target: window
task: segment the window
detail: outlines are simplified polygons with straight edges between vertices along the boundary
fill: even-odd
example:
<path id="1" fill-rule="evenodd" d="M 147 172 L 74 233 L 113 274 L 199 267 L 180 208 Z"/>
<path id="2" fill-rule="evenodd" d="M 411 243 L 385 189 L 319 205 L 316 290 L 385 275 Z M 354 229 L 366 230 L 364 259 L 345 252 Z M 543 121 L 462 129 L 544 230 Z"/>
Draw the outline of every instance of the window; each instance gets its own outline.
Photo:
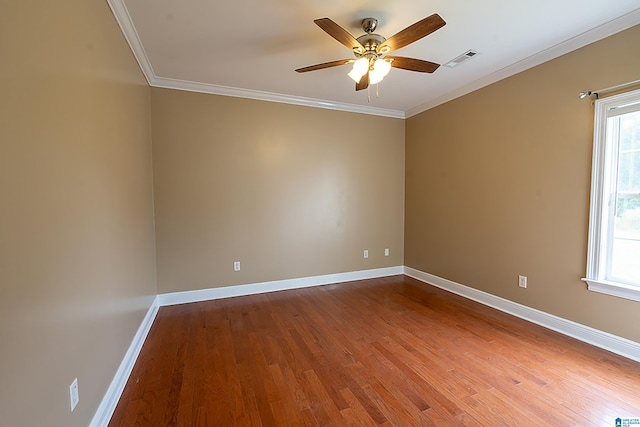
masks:
<path id="1" fill-rule="evenodd" d="M 640 301 L 640 90 L 596 101 L 590 218 L 589 235 L 589 243 L 586 281 L 590 290 Z"/>

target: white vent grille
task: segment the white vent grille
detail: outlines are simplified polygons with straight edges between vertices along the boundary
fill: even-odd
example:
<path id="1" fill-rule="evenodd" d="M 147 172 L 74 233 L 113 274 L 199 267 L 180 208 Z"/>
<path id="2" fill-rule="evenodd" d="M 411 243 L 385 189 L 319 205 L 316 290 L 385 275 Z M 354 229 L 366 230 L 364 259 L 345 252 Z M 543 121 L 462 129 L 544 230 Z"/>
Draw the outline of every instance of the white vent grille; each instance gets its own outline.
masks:
<path id="1" fill-rule="evenodd" d="M 468 50 L 468 51 L 445 64 L 445 66 L 452 68 L 460 64 L 461 63 L 466 61 L 478 54 L 478 52 L 474 50 Z"/>

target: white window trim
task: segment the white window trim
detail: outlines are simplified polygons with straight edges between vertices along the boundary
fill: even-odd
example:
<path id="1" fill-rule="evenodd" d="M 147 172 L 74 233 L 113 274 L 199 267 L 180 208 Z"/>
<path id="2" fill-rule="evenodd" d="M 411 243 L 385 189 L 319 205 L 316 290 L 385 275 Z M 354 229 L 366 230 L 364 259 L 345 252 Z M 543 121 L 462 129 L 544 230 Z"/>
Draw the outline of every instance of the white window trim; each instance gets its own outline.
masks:
<path id="1" fill-rule="evenodd" d="M 640 97 L 640 90 L 630 92 L 597 100 L 595 104 L 594 134 L 592 168 L 589 230 L 588 241 L 588 250 L 586 278 L 581 279 L 588 284 L 588 290 L 636 301 L 640 301 L 640 287 L 623 283 L 604 280 L 606 255 L 601 252 L 602 248 L 601 241 L 602 235 L 604 190 L 607 186 L 607 181 L 609 173 L 606 169 L 606 133 L 607 111 L 613 106 L 635 101 Z"/>
<path id="2" fill-rule="evenodd" d="M 627 285 L 622 283 L 591 279 L 587 278 L 581 279 L 586 282 L 589 290 L 605 294 L 623 298 L 638 301 L 640 301 L 640 291 L 638 288 L 631 285 Z"/>

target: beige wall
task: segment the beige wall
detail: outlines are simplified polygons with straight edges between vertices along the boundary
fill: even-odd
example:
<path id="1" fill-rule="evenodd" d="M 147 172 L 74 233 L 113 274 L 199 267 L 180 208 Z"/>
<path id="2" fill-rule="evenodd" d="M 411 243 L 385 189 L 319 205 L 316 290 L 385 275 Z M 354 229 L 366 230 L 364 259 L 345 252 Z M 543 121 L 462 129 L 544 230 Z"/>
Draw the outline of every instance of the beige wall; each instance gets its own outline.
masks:
<path id="1" fill-rule="evenodd" d="M 150 91 L 106 1 L 71 0 L 62 2 L 38 1 L 4 1 L 0 15 L 0 218 L 0 424 L 4 426 L 88 426 L 156 292 L 155 281 L 150 130 Z M 68 387 L 76 376 L 79 380 L 80 402 L 73 414 L 69 411 Z"/>
<path id="2" fill-rule="evenodd" d="M 7 426 L 86 426 L 91 419 L 155 294 L 400 265 L 408 265 L 585 324 L 639 341 L 640 312 L 632 302 L 588 292 L 578 278 L 584 276 L 593 107 L 577 98 L 577 92 L 636 79 L 640 63 L 636 48 L 640 28 L 633 29 L 405 121 L 287 105 L 158 89 L 149 89 L 106 3 L 73 0 L 59 3 L 40 1 L 6 2 L 0 15 L 0 82 L 0 344 L 0 421 Z M 158 284 L 156 288 L 151 155 L 152 132 L 157 225 Z M 72 414 L 68 408 L 68 386 L 76 376 L 80 383 L 80 404 Z M 529 275 L 530 288 L 517 289 L 517 274 Z M 231 271 L 234 260 L 242 261 L 242 272 Z M 362 249 L 370 250 L 369 260 L 362 259 Z M 405 200 L 405 128 L 406 132 L 406 205 Z M 384 247 L 391 248 L 391 256 L 383 257 Z"/>
<path id="3" fill-rule="evenodd" d="M 590 292 L 580 279 L 585 276 L 593 125 L 593 108 L 589 101 L 577 99 L 580 91 L 598 89 L 637 79 L 640 68 L 638 45 L 640 30 L 638 26 L 411 118 L 406 121 L 406 200 L 405 265 L 440 276 L 543 311 L 640 342 L 640 311 L 636 302 Z M 525 290 L 517 287 L 518 274 L 529 276 L 529 287 Z"/>
<path id="4" fill-rule="evenodd" d="M 259 101 L 161 89 L 152 89 L 154 179 L 159 293 L 163 293 L 403 265 L 404 174 L 404 124 L 402 120 Z M 233 272 L 233 261 L 241 261 L 241 272 Z M 363 249 L 369 249 L 369 259 L 363 259 Z M 390 248 L 390 257 L 384 257 L 384 248 Z"/>

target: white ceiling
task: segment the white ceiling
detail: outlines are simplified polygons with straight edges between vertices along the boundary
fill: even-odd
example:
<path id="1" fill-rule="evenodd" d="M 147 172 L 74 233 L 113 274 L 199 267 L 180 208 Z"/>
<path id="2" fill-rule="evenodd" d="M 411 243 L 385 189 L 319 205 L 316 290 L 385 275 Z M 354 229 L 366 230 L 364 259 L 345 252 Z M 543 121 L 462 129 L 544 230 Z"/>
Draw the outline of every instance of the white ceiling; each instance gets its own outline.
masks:
<path id="1" fill-rule="evenodd" d="M 388 1 L 370 0 L 238 0 L 234 1 L 172 0 L 108 0 L 151 86 L 175 88 L 397 117 L 407 117 L 632 26 L 640 23 L 640 0 L 401 0 Z M 371 89 L 371 102 L 367 101 L 367 91 L 355 92 L 353 82 L 347 75 L 349 65 L 299 74 L 293 69 L 328 61 L 351 58 L 353 54 L 312 22 L 315 18 L 329 17 L 356 37 L 361 36 L 360 20 L 367 17 L 379 18 L 378 33 L 387 38 L 417 21 L 434 13 L 440 14 L 447 24 L 437 32 L 393 53 L 443 64 L 472 48 L 481 54 L 454 68 L 441 66 L 433 75 L 393 69 L 379 86 L 379 98 L 375 97 L 375 85 Z"/>

